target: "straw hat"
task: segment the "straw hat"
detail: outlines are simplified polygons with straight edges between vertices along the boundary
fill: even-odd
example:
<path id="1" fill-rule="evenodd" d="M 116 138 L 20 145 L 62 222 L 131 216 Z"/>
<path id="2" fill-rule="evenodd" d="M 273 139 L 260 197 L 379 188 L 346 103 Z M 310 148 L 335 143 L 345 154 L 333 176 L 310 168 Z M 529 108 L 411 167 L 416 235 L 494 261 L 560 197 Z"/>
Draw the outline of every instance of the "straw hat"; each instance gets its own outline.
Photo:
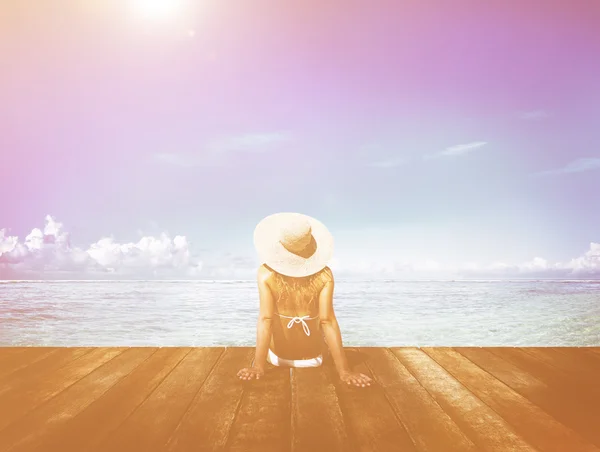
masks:
<path id="1" fill-rule="evenodd" d="M 326 267 L 333 254 L 333 237 L 327 228 L 319 221 L 309 216 L 297 213 L 276 213 L 265 218 L 256 226 L 254 233 L 254 244 L 262 263 L 267 265 L 280 274 L 293 277 L 302 277 L 314 274 Z"/>

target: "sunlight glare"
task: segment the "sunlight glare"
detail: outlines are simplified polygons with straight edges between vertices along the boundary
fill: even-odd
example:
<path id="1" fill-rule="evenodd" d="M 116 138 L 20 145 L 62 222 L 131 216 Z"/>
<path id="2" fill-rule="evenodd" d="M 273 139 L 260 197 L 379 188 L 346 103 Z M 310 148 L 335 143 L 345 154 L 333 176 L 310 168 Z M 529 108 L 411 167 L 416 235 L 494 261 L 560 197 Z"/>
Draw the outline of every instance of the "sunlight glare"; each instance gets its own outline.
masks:
<path id="1" fill-rule="evenodd" d="M 180 13 L 183 5 L 181 0 L 133 0 L 133 7 L 136 13 L 148 19 L 157 19 L 159 20 L 168 18 Z"/>

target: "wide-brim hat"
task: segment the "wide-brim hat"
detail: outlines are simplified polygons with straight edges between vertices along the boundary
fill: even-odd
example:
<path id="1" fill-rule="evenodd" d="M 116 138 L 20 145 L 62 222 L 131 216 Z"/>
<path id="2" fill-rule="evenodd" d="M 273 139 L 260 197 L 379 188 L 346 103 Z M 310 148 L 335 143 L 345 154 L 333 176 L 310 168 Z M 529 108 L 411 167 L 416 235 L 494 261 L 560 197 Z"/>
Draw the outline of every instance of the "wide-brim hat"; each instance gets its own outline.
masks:
<path id="1" fill-rule="evenodd" d="M 254 231 L 254 244 L 261 261 L 280 274 L 293 277 L 304 277 L 317 273 L 327 266 L 333 254 L 333 237 L 325 225 L 314 218 L 300 213 L 285 213 L 271 214 L 259 222 Z"/>

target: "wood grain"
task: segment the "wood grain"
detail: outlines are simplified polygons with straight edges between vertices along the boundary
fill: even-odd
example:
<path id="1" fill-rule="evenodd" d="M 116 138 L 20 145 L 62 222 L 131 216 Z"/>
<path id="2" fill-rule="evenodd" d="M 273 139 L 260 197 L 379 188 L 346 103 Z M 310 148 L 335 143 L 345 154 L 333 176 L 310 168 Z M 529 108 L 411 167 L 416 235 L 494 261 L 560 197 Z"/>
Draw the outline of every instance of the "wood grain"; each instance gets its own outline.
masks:
<path id="1" fill-rule="evenodd" d="M 597 448 L 571 429 L 565 426 L 539 407 L 497 379 L 487 370 L 480 367 L 466 358 L 455 350 L 438 348 L 425 348 L 424 351 L 443 367 L 458 381 L 510 424 L 514 430 L 523 438 L 541 451 L 563 452 L 571 447 L 578 451 L 585 452 L 597 451 Z M 490 359 L 488 366 L 493 366 Z"/>
<path id="2" fill-rule="evenodd" d="M 479 348 L 460 348 L 458 352 L 521 395 L 545 411 L 561 423 L 577 432 L 583 437 L 600 447 L 600 416 L 594 408 L 581 403 L 574 395 L 570 385 L 557 385 L 552 379 L 536 377 L 531 373 L 508 360 L 502 359 L 502 353 L 495 354 L 490 351 Z"/>
<path id="3" fill-rule="evenodd" d="M 409 433 L 419 451 L 460 452 L 465 451 L 478 451 L 477 447 L 435 400 L 432 396 L 397 358 L 390 350 L 378 348 L 368 349 L 362 349 L 368 356 L 368 365 L 372 372 L 376 381 L 380 385 L 398 417 Z"/>
<path id="4" fill-rule="evenodd" d="M 392 407 L 388 402 L 382 387 L 373 383 L 371 387 L 363 388 L 354 387 L 344 383 L 337 377 L 335 369 L 331 366 L 330 371 L 331 377 L 335 384 L 340 406 L 346 423 L 351 442 L 357 452 L 378 451 L 382 452 L 391 451 L 416 451 L 416 446 L 408 433 L 396 415 Z M 352 370 L 373 377 L 365 363 L 361 362 Z"/>
<path id="5" fill-rule="evenodd" d="M 347 428 L 340 407 L 334 379 L 331 370 L 324 366 L 319 368 L 305 369 L 292 369 L 291 374 L 292 406 L 292 452 L 327 450 L 329 452 L 343 452 L 351 450 L 351 446 L 347 432 Z"/>
<path id="6" fill-rule="evenodd" d="M 246 382 L 238 380 L 236 371 L 251 364 L 254 348 L 125 347 L 89 348 L 0 347 L 0 452 L 93 451 L 224 451 L 307 452 L 417 451 L 421 452 L 498 451 L 600 451 L 600 401 L 598 348 L 441 347 L 351 348 L 345 349 L 352 369 L 371 376 L 375 382 L 371 388 L 354 388 L 342 383 L 331 363 L 307 369 L 270 368 L 263 379 Z"/>
<path id="7" fill-rule="evenodd" d="M 535 451 L 536 449 L 518 434 L 506 420 L 460 382 L 440 363 L 435 360 L 422 349 L 412 348 L 393 348 L 392 350 L 402 363 L 420 383 L 434 398 L 444 411 L 450 415 L 460 428 L 481 450 L 502 452 L 513 451 Z M 440 347 L 434 350 L 445 350 Z"/>

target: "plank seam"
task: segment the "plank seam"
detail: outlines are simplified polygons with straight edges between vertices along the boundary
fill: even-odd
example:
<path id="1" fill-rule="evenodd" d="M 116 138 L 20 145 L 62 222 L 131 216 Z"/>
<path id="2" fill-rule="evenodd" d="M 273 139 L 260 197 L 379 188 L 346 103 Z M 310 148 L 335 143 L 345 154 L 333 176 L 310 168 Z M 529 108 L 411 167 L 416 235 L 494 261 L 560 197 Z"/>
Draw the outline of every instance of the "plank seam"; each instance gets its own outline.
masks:
<path id="1" fill-rule="evenodd" d="M 510 427 L 514 434 L 527 444 L 531 446 L 534 450 L 540 449 L 529 441 L 525 438 L 515 429 L 515 425 L 499 413 L 487 403 L 480 398 L 467 387 L 463 382 L 459 380 L 457 376 L 447 369 L 425 350 L 423 351 L 450 375 L 462 386 L 482 403 L 486 406 L 505 422 Z M 577 433 L 563 424 L 552 416 L 547 413 L 541 408 L 500 380 L 499 380 L 492 374 L 488 371 L 472 361 L 457 350 L 455 350 L 455 347 L 450 347 L 466 359 L 477 367 L 481 369 L 490 376 L 516 394 L 526 399 L 530 403 L 538 408 L 564 427 L 574 432 L 578 436 L 585 441 L 588 441 Z"/>
<path id="2" fill-rule="evenodd" d="M 21 370 L 26 368 L 32 364 L 33 364 L 54 354 L 58 352 L 59 351 L 58 347 L 53 350 L 47 351 L 47 352 L 24 364 L 11 370 L 11 371 L 1 376 L 0 375 L 0 380 L 3 380 L 9 377 L 14 373 Z"/>
<path id="3" fill-rule="evenodd" d="M 289 371 L 290 379 L 290 442 L 290 451 L 294 452 L 295 436 L 295 426 L 296 420 L 295 409 L 297 405 L 296 396 L 297 398 L 297 392 L 295 388 L 297 383 L 296 382 L 296 378 L 292 368 L 290 367 Z"/>
<path id="4" fill-rule="evenodd" d="M 43 356 L 41 360 L 55 353 L 58 353 L 62 349 L 67 348 L 78 349 L 76 348 L 85 349 L 89 349 L 80 355 L 62 364 L 51 372 L 56 372 L 68 365 L 73 363 L 82 358 L 93 351 L 95 349 L 92 347 L 57 347 L 55 350 Z M 40 359 L 37 359 L 29 363 L 27 366 L 16 369 L 9 374 L 3 375 L 0 379 L 1 380 L 15 372 L 24 368 L 31 364 L 39 361 Z"/>
<path id="5" fill-rule="evenodd" d="M 343 383 L 334 365 L 331 365 L 328 371 L 328 375 L 330 378 L 330 382 L 333 386 L 335 398 L 342 418 L 342 422 L 346 433 L 347 441 L 353 451 L 357 451 L 357 445 L 360 443 L 352 428 L 349 428 L 351 424 L 348 420 L 347 409 L 343 400 L 340 396 L 339 390 Z"/>
<path id="6" fill-rule="evenodd" d="M 244 387 L 242 387 L 240 397 L 238 401 L 234 410 L 233 416 L 225 437 L 225 441 L 224 443 L 223 450 L 229 450 L 230 443 L 231 439 L 231 431 L 235 423 L 237 417 L 241 408 L 241 406 L 246 394 Z"/>
<path id="7" fill-rule="evenodd" d="M 396 354 L 392 350 L 392 355 L 399 361 L 423 388 L 427 392 L 431 398 L 440 408 L 457 426 L 463 435 L 471 442 L 478 447 L 483 447 L 476 439 L 468 435 L 461 427 L 459 423 L 455 421 L 451 413 L 447 412 L 444 408 L 438 401 L 434 394 L 431 393 L 421 382 L 413 372 L 411 372 L 410 368 L 404 364 Z M 420 347 L 418 347 L 420 351 L 424 353 L 431 359 L 447 373 L 460 385 L 467 391 L 479 400 L 485 405 L 488 406 L 482 401 L 474 394 L 460 381 L 452 374 L 439 363 L 428 354 Z M 536 447 L 532 449 L 537 450 Z"/>
<path id="8" fill-rule="evenodd" d="M 533 357 L 540 362 L 550 366 L 557 370 L 559 374 L 561 374 L 566 378 L 570 380 L 576 380 L 577 373 L 570 371 L 559 365 L 552 362 L 545 361 L 539 357 L 529 352 L 528 353 L 528 348 L 534 348 L 532 347 L 515 347 Z M 555 350 L 555 347 L 535 347 L 538 348 L 547 348 L 551 350 Z M 563 356 L 565 356 L 562 352 L 556 351 L 558 353 Z M 595 393 L 597 391 L 592 391 Z"/>
<path id="9" fill-rule="evenodd" d="M 568 430 L 572 432 L 583 441 L 597 446 L 596 443 L 585 435 L 565 424 L 548 411 L 531 400 L 526 396 L 503 382 L 490 373 L 486 371 L 488 373 L 495 379 L 509 388 L 514 392 L 518 394 L 558 423 Z M 537 376 L 505 359 L 500 355 L 490 350 L 490 352 L 503 361 L 508 364 L 519 368 L 523 372 L 537 379 Z M 564 373 L 563 376 L 568 381 L 574 381 L 568 373 Z M 535 355 L 528 353 L 526 354 L 545 364 L 549 364 L 537 358 Z M 527 348 L 519 347 L 509 347 L 517 349 L 524 350 Z M 469 358 L 465 356 L 461 353 L 465 358 L 472 362 Z M 476 363 L 472 363 L 480 367 Z M 559 367 L 558 370 L 562 370 Z"/>
<path id="10" fill-rule="evenodd" d="M 140 404 L 133 409 L 119 424 L 109 431 L 105 433 L 103 437 L 99 439 L 95 442 L 96 445 L 100 444 L 111 434 L 120 428 L 126 421 L 130 417 L 137 411 L 139 407 L 145 403 L 145 402 L 163 382 L 175 369 L 187 355 L 191 352 L 191 347 L 188 351 L 173 367 L 155 386 L 146 396 L 140 403 Z M 158 348 L 163 348 L 162 346 Z"/>
<path id="11" fill-rule="evenodd" d="M 529 347 L 515 347 L 533 358 L 538 361 L 542 363 L 555 369 L 559 372 L 558 373 L 563 375 L 564 376 L 569 377 L 570 375 L 569 373 L 560 367 L 550 362 L 550 363 L 531 353 L 528 350 Z"/>
<path id="12" fill-rule="evenodd" d="M 418 450 L 417 444 L 413 436 L 408 428 L 394 408 L 393 404 L 392 404 L 383 384 L 378 380 L 375 373 L 372 368 L 368 363 L 368 358 L 364 363 L 367 368 L 370 372 L 372 376 L 374 381 L 379 385 L 386 400 L 397 421 L 404 429 L 411 440 L 414 446 L 415 451 Z M 389 352 L 389 348 L 384 348 L 384 352 Z"/>
<path id="13" fill-rule="evenodd" d="M 32 408 L 24 413 L 19 417 L 13 420 L 8 424 L 4 428 L 0 429 L 0 433 L 17 421 L 19 421 L 41 407 L 48 403 L 63 392 L 76 384 L 84 378 L 85 378 L 94 372 L 98 369 L 112 361 L 114 359 L 123 354 L 127 350 L 123 350 L 114 356 L 104 363 L 97 367 L 93 369 L 88 373 L 69 385 L 62 389 L 58 392 L 40 404 Z M 67 364 L 73 363 L 83 356 L 88 355 L 85 352 L 84 354 L 69 362 Z M 92 352 L 90 350 L 88 353 Z"/>
<path id="14" fill-rule="evenodd" d="M 182 422 L 185 418 L 194 402 L 200 393 L 206 382 L 210 377 L 213 373 L 219 362 L 220 363 L 227 350 L 228 347 L 224 347 L 223 349 L 213 364 L 200 385 L 197 390 L 180 417 L 175 427 L 165 442 L 166 447 L 171 441 L 173 437 L 180 427 Z M 187 354 L 173 367 L 173 371 L 185 357 Z M 189 350 L 188 354 L 191 353 L 192 349 Z"/>
<path id="15" fill-rule="evenodd" d="M 152 358 L 158 351 L 160 347 L 155 347 L 155 350 L 148 356 L 132 369 L 109 387 L 101 394 L 91 403 L 85 408 L 80 412 L 83 412 L 91 406 L 96 402 L 102 398 L 115 386 L 125 379 L 137 369 L 142 365 Z M 77 415 L 72 418 L 72 419 L 76 419 Z M 144 346 L 139 348 L 145 348 Z M 69 422 L 71 421 L 66 421 Z"/>
<path id="16" fill-rule="evenodd" d="M 565 424 L 544 408 L 540 406 L 535 402 L 515 388 L 513 388 L 500 380 L 493 375 L 489 372 L 488 372 L 494 378 L 498 381 L 504 384 L 511 389 L 511 390 L 527 400 L 530 404 L 535 406 L 564 427 L 564 428 L 572 431 L 573 432 L 586 442 L 592 443 L 593 445 L 598 446 L 595 440 L 588 438 L 586 434 L 583 434 L 571 427 Z M 534 378 L 539 380 L 535 375 L 526 370 L 521 368 L 515 364 L 505 359 L 501 356 L 494 353 L 490 351 L 494 356 L 511 366 L 517 367 L 520 371 Z M 474 364 L 481 368 L 481 366 L 479 366 L 467 357 L 461 353 L 461 356 L 463 356 Z M 545 384 L 541 379 L 540 381 Z"/>
<path id="17" fill-rule="evenodd" d="M 521 351 L 531 358 L 544 366 L 548 366 L 554 369 L 554 373 L 558 375 L 560 378 L 573 383 L 576 384 L 577 382 L 575 375 L 541 359 L 533 354 L 526 352 L 527 347 L 509 347 L 515 349 L 515 351 Z M 489 351 L 499 358 L 510 364 L 514 365 L 535 378 L 537 378 L 536 375 L 532 374 L 526 370 L 522 369 L 517 365 L 510 362 L 505 359 L 500 355 L 491 350 Z M 600 391 L 597 391 L 595 387 L 589 386 L 585 389 L 591 392 L 595 395 L 600 395 Z"/>
<path id="18" fill-rule="evenodd" d="M 127 377 L 132 373 L 140 366 L 152 357 L 158 350 L 158 348 L 154 348 L 156 349 L 148 356 L 126 374 L 124 375 L 118 380 L 111 385 L 101 394 L 92 402 L 88 405 L 79 413 L 65 422 L 63 426 L 74 420 L 80 413 L 85 411 L 90 406 L 98 400 L 105 396 L 112 388 Z M 103 366 L 100 366 L 92 372 L 96 371 L 98 369 Z M 111 358 L 107 363 L 113 360 Z M 121 355 L 116 355 L 115 358 Z M 131 350 L 134 347 L 130 347 Z M 145 348 L 144 346 L 139 348 Z M 128 350 L 124 350 L 123 353 L 126 351 Z"/>

